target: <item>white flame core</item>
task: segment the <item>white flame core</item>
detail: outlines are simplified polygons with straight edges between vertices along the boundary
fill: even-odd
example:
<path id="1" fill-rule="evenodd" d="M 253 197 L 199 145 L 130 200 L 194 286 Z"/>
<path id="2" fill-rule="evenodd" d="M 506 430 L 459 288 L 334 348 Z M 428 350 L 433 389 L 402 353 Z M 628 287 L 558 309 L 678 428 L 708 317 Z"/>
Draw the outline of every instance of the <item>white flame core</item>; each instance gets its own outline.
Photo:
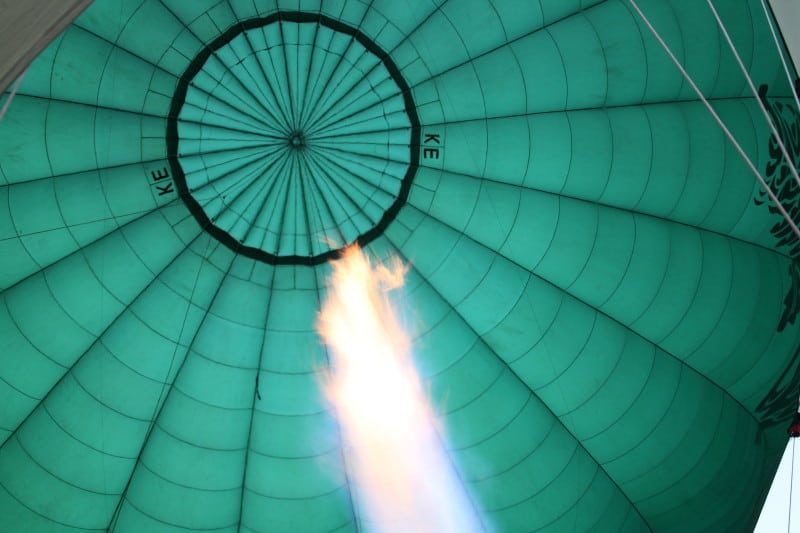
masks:
<path id="1" fill-rule="evenodd" d="M 438 426 L 410 356 L 410 343 L 387 293 L 403 285 L 405 269 L 397 258 L 389 267 L 379 263 L 374 266 L 358 247 L 349 247 L 338 261 L 334 262 L 329 292 L 320 315 L 319 330 L 330 349 L 332 371 L 325 384 L 326 392 L 337 413 L 346 446 L 346 461 L 357 495 L 356 502 L 362 524 L 368 529 L 385 533 L 403 532 L 464 533 L 482 530 L 479 520 L 445 451 Z"/>

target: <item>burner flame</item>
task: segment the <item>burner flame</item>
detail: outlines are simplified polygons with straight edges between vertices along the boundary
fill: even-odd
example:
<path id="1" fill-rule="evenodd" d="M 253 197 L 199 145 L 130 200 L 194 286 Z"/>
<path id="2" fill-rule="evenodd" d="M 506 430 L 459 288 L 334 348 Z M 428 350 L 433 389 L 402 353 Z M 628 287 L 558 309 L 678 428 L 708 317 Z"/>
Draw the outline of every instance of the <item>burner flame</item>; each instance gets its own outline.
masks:
<path id="1" fill-rule="evenodd" d="M 332 264 L 333 270 L 328 296 L 319 316 L 319 330 L 331 353 L 331 370 L 324 382 L 325 391 L 337 414 L 342 431 L 350 480 L 355 489 L 360 521 L 371 531 L 390 532 L 429 532 L 436 533 L 481 531 L 480 521 L 444 448 L 442 434 L 411 358 L 411 344 L 389 296 L 390 292 L 403 286 L 406 268 L 396 257 L 387 265 L 373 262 L 356 246 L 351 246 Z"/>

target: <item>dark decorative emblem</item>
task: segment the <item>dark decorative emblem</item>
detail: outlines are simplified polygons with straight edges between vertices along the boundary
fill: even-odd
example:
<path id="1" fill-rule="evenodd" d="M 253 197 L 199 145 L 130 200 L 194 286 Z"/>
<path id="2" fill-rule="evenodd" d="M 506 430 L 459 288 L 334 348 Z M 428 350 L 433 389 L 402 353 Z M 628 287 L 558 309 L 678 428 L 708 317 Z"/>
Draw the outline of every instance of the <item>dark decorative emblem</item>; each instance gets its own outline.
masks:
<path id="1" fill-rule="evenodd" d="M 797 410 L 798 398 L 800 391 L 800 347 L 776 383 L 759 404 L 756 411 L 765 426 L 788 421 Z M 800 242 L 787 221 L 779 215 L 780 219 L 770 230 L 777 241 L 777 246 L 786 250 L 792 259 L 789 268 L 791 286 L 784 300 L 784 308 L 776 331 L 783 331 L 788 324 L 794 324 L 800 307 Z M 800 186 L 794 178 L 775 136 L 771 135 L 769 141 L 769 161 L 766 167 L 765 179 L 793 220 L 800 220 Z M 800 127 L 798 111 L 794 106 L 780 101 L 770 102 L 767 98 L 767 85 L 762 85 L 759 90 L 759 96 L 768 111 L 793 163 L 797 164 L 800 153 Z M 766 205 L 771 214 L 779 214 L 778 210 L 772 203 L 764 190 L 760 190 L 754 201 L 758 205 Z"/>

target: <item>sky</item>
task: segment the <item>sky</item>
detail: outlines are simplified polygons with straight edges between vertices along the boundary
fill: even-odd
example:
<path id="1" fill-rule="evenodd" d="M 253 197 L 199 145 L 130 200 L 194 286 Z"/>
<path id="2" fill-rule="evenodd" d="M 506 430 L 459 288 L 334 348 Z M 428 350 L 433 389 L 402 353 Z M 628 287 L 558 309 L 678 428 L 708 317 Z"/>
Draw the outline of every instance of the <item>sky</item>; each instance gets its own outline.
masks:
<path id="1" fill-rule="evenodd" d="M 800 448 L 797 444 L 798 438 L 789 440 L 758 522 L 753 533 L 774 533 L 779 532 L 800 533 Z M 792 465 L 794 461 L 794 478 L 792 481 Z M 794 490 L 789 491 L 793 480 Z M 790 491 L 792 504 L 790 507 Z M 790 509 L 794 510 L 790 516 Z"/>

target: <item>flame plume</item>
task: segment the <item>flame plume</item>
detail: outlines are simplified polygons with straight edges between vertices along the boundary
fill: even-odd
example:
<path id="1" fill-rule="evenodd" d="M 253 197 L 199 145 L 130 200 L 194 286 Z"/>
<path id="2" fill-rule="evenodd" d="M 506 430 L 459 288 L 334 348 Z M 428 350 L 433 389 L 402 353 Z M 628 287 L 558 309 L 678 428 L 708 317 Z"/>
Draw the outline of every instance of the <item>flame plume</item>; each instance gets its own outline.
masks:
<path id="1" fill-rule="evenodd" d="M 402 286 L 406 269 L 396 257 L 389 265 L 375 264 L 356 246 L 350 246 L 333 266 L 330 288 L 319 318 L 319 330 L 331 353 L 331 371 L 324 383 L 325 390 L 337 413 L 346 446 L 346 459 L 352 482 L 356 488 L 360 518 L 369 530 L 384 532 L 426 532 L 437 533 L 482 531 L 478 519 L 444 449 L 434 415 L 411 359 L 411 345 L 389 297 L 389 292 Z"/>

